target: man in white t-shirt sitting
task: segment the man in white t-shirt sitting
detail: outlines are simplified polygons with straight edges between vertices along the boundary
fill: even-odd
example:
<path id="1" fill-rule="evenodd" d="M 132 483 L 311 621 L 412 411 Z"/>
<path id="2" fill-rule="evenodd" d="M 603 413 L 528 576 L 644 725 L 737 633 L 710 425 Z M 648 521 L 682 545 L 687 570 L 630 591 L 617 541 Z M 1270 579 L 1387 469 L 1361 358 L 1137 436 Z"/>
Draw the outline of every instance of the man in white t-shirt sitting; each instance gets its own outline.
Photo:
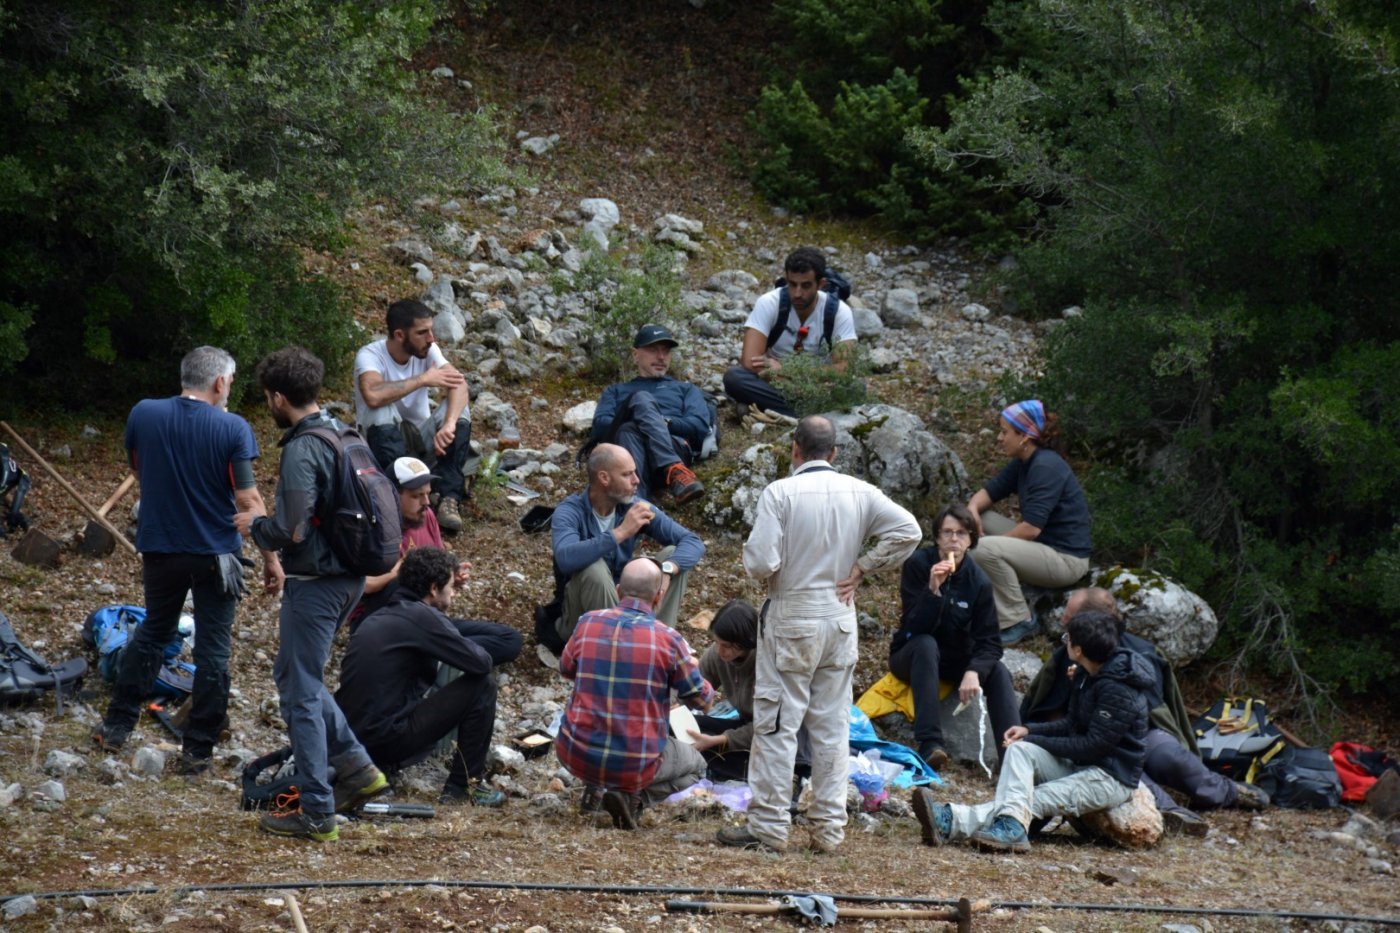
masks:
<path id="1" fill-rule="evenodd" d="M 782 360 L 791 354 L 808 352 L 826 355 L 835 369 L 842 370 L 857 338 L 852 311 L 837 295 L 825 290 L 828 283 L 825 256 L 814 248 L 802 247 L 790 254 L 783 265 L 786 284 L 760 296 L 746 321 L 739 366 L 730 368 L 722 377 L 726 394 L 737 402 L 791 418 L 797 415 L 775 383 L 782 379 Z M 830 302 L 836 302 L 831 327 L 826 327 Z"/>
<path id="2" fill-rule="evenodd" d="M 432 488 L 438 499 L 436 514 L 442 530 L 452 534 L 461 530 L 460 503 L 465 493 L 465 464 L 474 455 L 470 444 L 469 393 L 465 378 L 445 357 L 435 342 L 432 310 L 416 300 L 401 300 L 389 306 L 386 316 L 387 337 L 364 346 L 356 354 L 354 371 L 357 422 L 385 474 L 391 475 L 396 458 L 412 455 L 427 463 L 433 475 Z M 446 395 L 434 410 L 430 407 L 428 388 L 442 388 Z"/>

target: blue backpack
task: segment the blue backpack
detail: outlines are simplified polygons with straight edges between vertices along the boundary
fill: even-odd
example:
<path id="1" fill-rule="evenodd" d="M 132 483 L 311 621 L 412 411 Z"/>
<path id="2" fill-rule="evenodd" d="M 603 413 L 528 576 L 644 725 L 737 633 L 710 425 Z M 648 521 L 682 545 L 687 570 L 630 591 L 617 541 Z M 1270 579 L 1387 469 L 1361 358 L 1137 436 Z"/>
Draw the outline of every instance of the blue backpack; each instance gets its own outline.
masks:
<path id="1" fill-rule="evenodd" d="M 120 669 L 122 652 L 146 617 L 146 610 L 142 607 L 130 605 L 111 605 L 94 610 L 84 622 L 83 633 L 84 642 L 98 654 L 98 671 L 106 682 L 114 683 Z M 195 668 L 193 664 L 177 660 L 185 644 L 185 635 L 178 632 L 174 639 L 165 646 L 162 665 L 158 673 L 153 692 L 154 696 L 179 700 L 192 693 Z"/>

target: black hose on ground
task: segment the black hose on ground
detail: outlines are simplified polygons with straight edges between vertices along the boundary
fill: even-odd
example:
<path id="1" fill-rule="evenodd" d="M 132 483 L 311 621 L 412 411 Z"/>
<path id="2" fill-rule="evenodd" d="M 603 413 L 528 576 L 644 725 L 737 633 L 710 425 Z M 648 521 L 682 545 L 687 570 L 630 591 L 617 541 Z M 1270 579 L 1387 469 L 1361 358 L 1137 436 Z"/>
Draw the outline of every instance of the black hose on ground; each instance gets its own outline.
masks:
<path id="1" fill-rule="evenodd" d="M 355 880 L 254 882 L 166 886 L 151 885 L 114 889 L 26 892 L 38 901 L 82 897 L 113 897 L 161 893 L 182 895 L 196 892 L 257 892 L 283 890 L 430 887 L 620 895 L 674 895 L 720 897 L 776 898 L 811 895 L 811 891 L 799 891 L 644 885 L 608 885 L 472 880 L 359 879 Z M 1288 919 L 1323 922 L 1328 921 L 1400 926 L 1400 917 L 1379 917 L 1334 913 L 1319 913 L 1269 909 L 1184 907 L 1163 905 L 1018 901 L 992 901 L 991 909 L 1074 910 L 1089 912 L 1109 912 Z M 889 903 L 925 906 L 956 906 L 957 899 L 875 894 L 828 894 L 833 900 L 857 903 Z M 0 895 L 0 905 L 25 894 Z"/>

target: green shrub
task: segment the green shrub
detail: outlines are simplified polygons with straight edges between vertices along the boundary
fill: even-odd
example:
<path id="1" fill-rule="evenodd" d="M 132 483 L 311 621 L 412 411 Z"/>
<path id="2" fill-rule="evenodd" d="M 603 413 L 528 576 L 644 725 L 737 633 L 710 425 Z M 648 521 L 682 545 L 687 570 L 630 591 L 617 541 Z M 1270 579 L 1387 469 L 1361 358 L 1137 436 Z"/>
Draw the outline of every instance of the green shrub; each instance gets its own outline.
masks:
<path id="1" fill-rule="evenodd" d="M 846 365 L 843 371 L 836 370 L 824 355 L 812 353 L 790 354 L 783 359 L 777 386 L 799 417 L 835 411 L 844 411 L 864 403 L 867 398 L 866 380 L 870 373 L 868 351 L 858 345 L 846 352 Z"/>
<path id="2" fill-rule="evenodd" d="M 632 357 L 632 342 L 638 329 L 648 323 L 663 324 L 674 331 L 682 321 L 678 308 L 682 282 L 674 267 L 675 256 L 671 250 L 649 245 L 637 255 L 630 257 L 636 268 L 628 268 L 620 256 L 592 249 L 571 283 L 556 282 L 554 288 L 579 291 L 591 311 L 588 341 L 590 378 L 607 383 L 629 380 L 637 374 Z M 672 370 L 679 371 L 684 365 L 679 349 L 673 357 Z"/>

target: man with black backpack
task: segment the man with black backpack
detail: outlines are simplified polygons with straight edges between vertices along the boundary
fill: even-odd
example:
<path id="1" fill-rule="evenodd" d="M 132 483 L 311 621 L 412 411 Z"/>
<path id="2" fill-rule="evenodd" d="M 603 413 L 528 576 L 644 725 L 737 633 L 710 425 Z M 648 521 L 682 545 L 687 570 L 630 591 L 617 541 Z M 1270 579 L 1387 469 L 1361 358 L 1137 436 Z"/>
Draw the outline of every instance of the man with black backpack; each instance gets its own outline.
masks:
<path id="1" fill-rule="evenodd" d="M 609 386 L 604 392 L 595 411 L 592 427 L 592 441 L 618 444 L 632 455 L 639 481 L 637 495 L 646 498 L 655 479 L 660 479 L 677 505 L 703 495 L 705 489 L 689 466 L 700 457 L 705 439 L 713 427 L 714 417 L 699 387 L 678 380 L 668 374 L 672 351 L 678 342 L 663 325 L 648 324 L 640 328 L 634 339 L 633 359 L 640 375 L 628 382 Z"/>
<path id="2" fill-rule="evenodd" d="M 850 296 L 850 286 L 843 277 L 827 268 L 825 257 L 819 250 L 805 246 L 792 252 L 784 262 L 784 277 L 778 287 L 760 297 L 746 320 L 739 366 L 728 369 L 723 378 L 725 393 L 736 402 L 793 419 L 797 414 L 773 382 L 782 378 L 782 360 L 792 354 L 810 352 L 827 355 L 836 370 L 844 367 L 847 354 L 857 338 L 852 311 L 843 299 Z"/>
<path id="3" fill-rule="evenodd" d="M 262 815 L 260 827 L 274 834 L 331 842 L 339 837 L 335 812 L 349 810 L 388 789 L 387 780 L 372 762 L 323 682 L 335 631 L 357 603 L 364 588 L 365 569 L 353 566 L 344 546 L 332 546 L 342 534 L 334 508 L 346 482 L 341 460 L 350 456 L 343 438 L 348 434 L 368 454 L 354 432 L 319 408 L 318 398 L 324 373 L 324 364 L 306 349 L 294 347 L 273 352 L 259 364 L 256 375 L 276 424 L 284 430 L 274 517 L 243 511 L 236 516 L 237 527 L 263 549 L 280 551 L 286 578 L 279 618 L 279 651 L 273 668 L 281 707 L 300 778 L 299 797 L 286 808 Z M 391 534 L 387 569 L 397 556 L 399 532 L 396 508 L 391 519 L 372 532 L 379 539 Z"/>

